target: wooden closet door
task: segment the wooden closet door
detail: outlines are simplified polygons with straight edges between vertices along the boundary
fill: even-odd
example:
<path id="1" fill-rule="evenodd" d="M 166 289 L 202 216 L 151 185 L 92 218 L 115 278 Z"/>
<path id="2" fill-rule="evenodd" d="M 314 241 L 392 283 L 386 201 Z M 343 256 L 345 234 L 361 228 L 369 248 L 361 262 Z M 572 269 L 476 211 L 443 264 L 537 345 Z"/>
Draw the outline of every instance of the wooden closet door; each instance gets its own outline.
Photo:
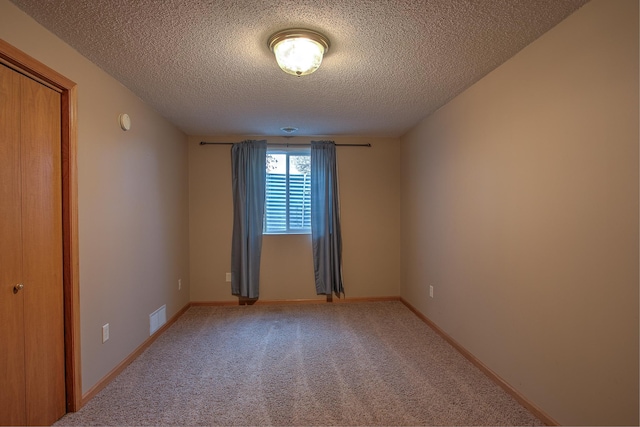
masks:
<path id="1" fill-rule="evenodd" d="M 65 414 L 64 314 L 62 272 L 61 142 L 60 94 L 0 64 L 0 353 L 0 424 L 19 425 L 50 425 Z M 24 287 L 19 290 L 13 290 L 18 283 Z"/>
<path id="2" fill-rule="evenodd" d="M 60 94 L 55 91 L 21 75 L 21 165 L 22 187 L 22 227 L 24 302 L 26 419 L 28 425 L 50 425 L 65 414 L 64 314 L 62 274 L 62 211 Z"/>
<path id="3" fill-rule="evenodd" d="M 23 312 L 24 292 L 14 293 L 14 286 L 22 282 L 21 196 L 20 149 L 20 104 L 19 75 L 5 66 L 0 65 L 0 287 L 0 374 L 2 378 L 2 385 L 0 389 L 0 424 L 11 425 L 22 425 L 26 424 L 25 387 L 24 377 L 25 373 L 24 334 Z"/>

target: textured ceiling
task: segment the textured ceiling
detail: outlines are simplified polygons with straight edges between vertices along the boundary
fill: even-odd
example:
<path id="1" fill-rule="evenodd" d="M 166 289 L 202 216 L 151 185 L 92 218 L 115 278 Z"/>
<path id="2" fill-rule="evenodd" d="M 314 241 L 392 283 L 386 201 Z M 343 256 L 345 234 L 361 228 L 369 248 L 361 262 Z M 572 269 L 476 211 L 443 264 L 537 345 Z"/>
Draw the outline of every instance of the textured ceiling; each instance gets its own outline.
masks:
<path id="1" fill-rule="evenodd" d="M 280 128 L 290 126 L 299 128 L 298 135 L 400 136 L 421 120 L 516 53 L 584 4 L 587 0 L 189 0 L 11 0 L 20 8 L 129 88 L 166 118 L 190 135 L 240 134 L 263 135 L 284 135 Z M 267 39 L 273 32 L 292 27 L 309 28 L 323 33 L 330 39 L 331 47 L 318 72 L 297 78 L 280 71 L 267 45 Z"/>

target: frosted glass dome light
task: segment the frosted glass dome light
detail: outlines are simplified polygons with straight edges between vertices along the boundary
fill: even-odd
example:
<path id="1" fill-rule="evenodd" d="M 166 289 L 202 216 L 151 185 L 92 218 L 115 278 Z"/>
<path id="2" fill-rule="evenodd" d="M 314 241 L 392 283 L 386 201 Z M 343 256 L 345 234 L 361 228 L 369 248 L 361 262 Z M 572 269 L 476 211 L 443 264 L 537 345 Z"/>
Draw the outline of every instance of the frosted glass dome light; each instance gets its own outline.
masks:
<path id="1" fill-rule="evenodd" d="M 302 29 L 290 29 L 278 32 L 272 35 L 269 39 L 268 43 L 269 47 L 274 53 L 278 64 L 282 70 L 289 74 L 300 76 L 310 74 L 318 69 L 322 61 L 324 54 L 329 50 L 329 41 L 324 35 L 310 30 Z"/>

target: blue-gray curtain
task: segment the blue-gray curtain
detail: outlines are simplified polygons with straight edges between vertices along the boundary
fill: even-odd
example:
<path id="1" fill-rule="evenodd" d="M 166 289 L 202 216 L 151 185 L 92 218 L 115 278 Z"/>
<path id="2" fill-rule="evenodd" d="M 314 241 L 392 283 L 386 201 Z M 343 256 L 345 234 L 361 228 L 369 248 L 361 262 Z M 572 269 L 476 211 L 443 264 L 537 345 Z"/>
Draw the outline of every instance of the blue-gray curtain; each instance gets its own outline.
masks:
<path id="1" fill-rule="evenodd" d="M 342 276 L 342 248 L 339 200 L 337 178 L 336 153 L 335 143 L 328 141 L 311 141 L 311 220 L 313 255 L 316 291 L 318 295 L 329 295 L 333 293 L 340 297 L 344 292 Z"/>
<path id="2" fill-rule="evenodd" d="M 231 281 L 232 295 L 253 299 L 257 299 L 259 294 L 260 259 L 261 253 L 266 186 L 266 159 L 267 141 L 261 141 L 245 141 L 241 143 L 233 144 L 231 151 L 232 163 L 232 175 L 233 209 L 234 213 L 233 224 L 231 264 L 232 277 Z"/>

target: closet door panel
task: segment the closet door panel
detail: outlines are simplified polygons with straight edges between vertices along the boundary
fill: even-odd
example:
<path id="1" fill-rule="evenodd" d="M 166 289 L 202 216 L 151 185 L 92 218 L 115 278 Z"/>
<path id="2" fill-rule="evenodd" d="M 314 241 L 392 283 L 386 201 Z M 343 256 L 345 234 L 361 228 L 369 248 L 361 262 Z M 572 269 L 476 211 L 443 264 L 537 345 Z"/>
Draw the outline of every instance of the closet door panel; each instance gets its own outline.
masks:
<path id="1" fill-rule="evenodd" d="M 23 313 L 24 293 L 21 291 L 14 293 L 14 286 L 21 282 L 22 258 L 21 227 L 20 138 L 20 106 L 19 75 L 6 67 L 0 65 L 0 234 L 0 375 L 2 381 L 0 388 L 0 424 L 9 425 L 25 425 L 25 386 L 24 382 L 25 366 Z"/>
<path id="2" fill-rule="evenodd" d="M 57 92 L 21 75 L 22 83 L 21 126 L 22 142 L 21 146 L 23 271 L 25 308 L 24 313 L 25 324 L 26 412 L 28 424 L 50 424 L 65 414 L 65 382 L 62 263 L 61 147 L 60 96 Z"/>

